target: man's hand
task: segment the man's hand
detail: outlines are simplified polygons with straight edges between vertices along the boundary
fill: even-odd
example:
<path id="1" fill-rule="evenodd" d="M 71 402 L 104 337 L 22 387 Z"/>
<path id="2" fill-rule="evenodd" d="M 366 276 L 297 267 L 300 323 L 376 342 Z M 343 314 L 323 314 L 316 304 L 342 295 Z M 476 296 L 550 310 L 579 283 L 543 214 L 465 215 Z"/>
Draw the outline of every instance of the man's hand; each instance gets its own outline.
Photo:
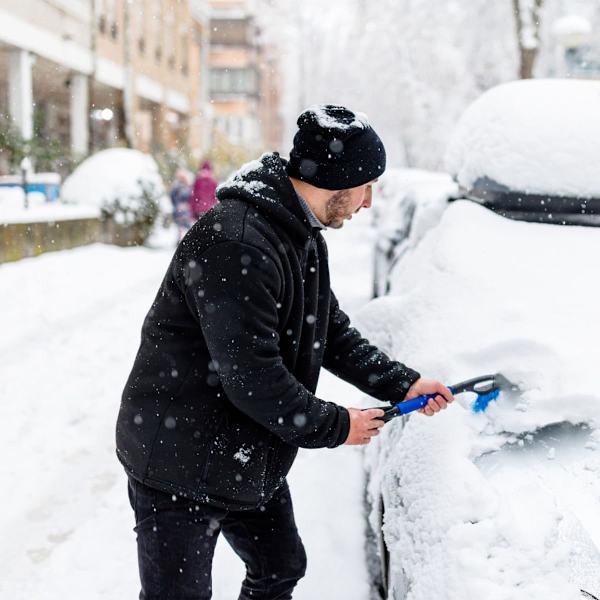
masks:
<path id="1" fill-rule="evenodd" d="M 426 406 L 418 411 L 428 416 L 432 416 L 441 410 L 446 408 L 449 403 L 453 402 L 454 398 L 449 389 L 438 381 L 430 379 L 420 378 L 408 390 L 405 400 L 410 400 L 422 395 L 431 394 L 437 394 L 435 397 L 429 400 Z"/>
<path id="2" fill-rule="evenodd" d="M 379 435 L 379 429 L 384 425 L 384 421 L 376 419 L 384 415 L 383 409 L 370 409 L 364 410 L 352 408 L 347 408 L 350 415 L 350 430 L 344 445 L 359 445 L 368 444 L 373 436 Z"/>

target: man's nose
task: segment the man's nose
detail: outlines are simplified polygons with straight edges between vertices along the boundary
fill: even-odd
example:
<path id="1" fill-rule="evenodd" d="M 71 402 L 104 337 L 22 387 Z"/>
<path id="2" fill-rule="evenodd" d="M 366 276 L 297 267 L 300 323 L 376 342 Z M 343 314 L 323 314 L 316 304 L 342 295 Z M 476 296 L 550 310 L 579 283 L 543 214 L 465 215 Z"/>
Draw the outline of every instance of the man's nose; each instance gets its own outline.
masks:
<path id="1" fill-rule="evenodd" d="M 362 205 L 361 206 L 365 208 L 370 208 L 372 204 L 372 192 L 368 191 L 365 196 L 365 198 Z"/>

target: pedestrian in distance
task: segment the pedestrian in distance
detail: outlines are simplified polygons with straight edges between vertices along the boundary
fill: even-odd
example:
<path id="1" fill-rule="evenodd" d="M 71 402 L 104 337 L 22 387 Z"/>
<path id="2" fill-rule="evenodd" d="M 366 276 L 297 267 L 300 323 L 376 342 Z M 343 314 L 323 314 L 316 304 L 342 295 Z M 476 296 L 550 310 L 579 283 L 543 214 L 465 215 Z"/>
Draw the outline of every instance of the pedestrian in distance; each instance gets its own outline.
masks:
<path id="1" fill-rule="evenodd" d="M 180 168 L 176 170 L 175 181 L 171 189 L 170 194 L 173 210 L 173 219 L 178 231 L 178 243 L 192 226 L 191 197 L 192 193 L 190 175 L 187 170 Z"/>
<path id="2" fill-rule="evenodd" d="M 287 600 L 306 570 L 306 554 L 296 526 L 287 476 L 299 448 L 332 448 L 369 443 L 383 425 L 383 409 L 346 408 L 314 394 L 322 366 L 380 401 L 395 403 L 424 394 L 436 395 L 421 412 L 431 416 L 454 399 L 445 386 L 388 357 L 353 328 L 330 287 L 327 251 L 322 229 L 338 229 L 357 212 L 372 205 L 372 185 L 385 170 L 386 156 L 383 144 L 365 117 L 339 106 L 319 105 L 301 113 L 289 161 L 272 152 L 243 167 L 217 190 L 218 204 L 194 225 L 179 245 L 143 325 L 141 344 L 122 396 L 116 431 L 117 454 L 127 473 L 130 502 L 135 514 L 142 599 L 212 598 L 211 569 L 216 540 L 221 533 L 247 566 L 238 600 Z"/>
<path id="3" fill-rule="evenodd" d="M 199 218 L 214 206 L 217 200 L 215 194 L 217 186 L 217 182 L 213 174 L 211 164 L 208 160 L 204 160 L 198 172 L 194 183 L 191 203 L 192 213 L 192 217 L 195 222 Z"/>

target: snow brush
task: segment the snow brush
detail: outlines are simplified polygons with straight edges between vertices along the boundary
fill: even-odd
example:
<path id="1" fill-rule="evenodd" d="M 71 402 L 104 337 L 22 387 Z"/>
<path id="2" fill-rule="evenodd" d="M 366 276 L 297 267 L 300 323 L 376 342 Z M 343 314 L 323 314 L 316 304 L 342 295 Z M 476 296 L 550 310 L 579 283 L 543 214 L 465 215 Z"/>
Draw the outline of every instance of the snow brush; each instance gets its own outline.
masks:
<path id="1" fill-rule="evenodd" d="M 474 392 L 477 396 L 472 407 L 473 412 L 478 413 L 486 410 L 490 402 L 497 399 L 501 391 L 518 392 L 519 389 L 517 385 L 509 381 L 506 377 L 499 373 L 492 375 L 486 375 L 470 379 L 448 387 L 453 395 L 469 392 Z M 428 401 L 440 394 L 435 394 L 423 395 L 410 400 L 399 402 L 390 408 L 384 409 L 384 416 L 378 419 L 387 422 L 396 417 L 410 413 L 425 407 Z"/>

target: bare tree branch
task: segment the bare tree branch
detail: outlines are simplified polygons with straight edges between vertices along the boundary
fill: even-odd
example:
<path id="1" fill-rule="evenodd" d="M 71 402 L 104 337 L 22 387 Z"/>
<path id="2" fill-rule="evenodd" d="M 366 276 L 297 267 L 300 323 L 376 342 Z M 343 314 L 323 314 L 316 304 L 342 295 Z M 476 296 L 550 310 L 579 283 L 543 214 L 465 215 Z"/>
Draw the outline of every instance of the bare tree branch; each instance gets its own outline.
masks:
<path id="1" fill-rule="evenodd" d="M 513 10 L 515 21 L 520 61 L 519 72 L 520 78 L 525 79 L 533 77 L 533 71 L 539 48 L 540 16 L 544 0 L 512 0 Z"/>

